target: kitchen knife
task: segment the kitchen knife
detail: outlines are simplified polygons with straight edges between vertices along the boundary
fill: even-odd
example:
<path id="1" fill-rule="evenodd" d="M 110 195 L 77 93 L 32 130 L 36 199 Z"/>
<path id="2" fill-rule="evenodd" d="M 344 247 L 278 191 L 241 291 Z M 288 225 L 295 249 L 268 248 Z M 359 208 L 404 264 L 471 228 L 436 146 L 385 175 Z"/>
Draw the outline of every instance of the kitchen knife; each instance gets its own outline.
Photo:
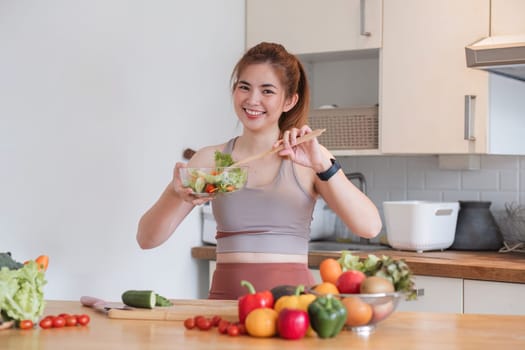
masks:
<path id="1" fill-rule="evenodd" d="M 109 310 L 113 309 L 126 310 L 132 310 L 133 308 L 125 305 L 121 303 L 111 303 L 95 297 L 89 296 L 81 296 L 80 301 L 83 306 L 90 307 L 107 314 Z"/>

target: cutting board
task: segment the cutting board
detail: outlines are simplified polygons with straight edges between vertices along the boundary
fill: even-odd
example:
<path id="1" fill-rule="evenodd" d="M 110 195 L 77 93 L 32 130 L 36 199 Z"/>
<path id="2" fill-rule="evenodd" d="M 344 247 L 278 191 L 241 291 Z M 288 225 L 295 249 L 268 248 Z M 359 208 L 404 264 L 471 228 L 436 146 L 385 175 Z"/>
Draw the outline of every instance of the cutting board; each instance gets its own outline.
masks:
<path id="1" fill-rule="evenodd" d="M 182 321 L 188 318 L 200 315 L 207 317 L 218 315 L 227 320 L 234 321 L 238 321 L 238 302 L 234 300 L 216 300 L 200 299 L 180 300 L 171 300 L 174 306 L 166 307 L 156 307 L 152 309 L 139 308 L 121 309 L 114 308 L 107 311 L 108 318 L 119 319 L 156 320 Z"/>

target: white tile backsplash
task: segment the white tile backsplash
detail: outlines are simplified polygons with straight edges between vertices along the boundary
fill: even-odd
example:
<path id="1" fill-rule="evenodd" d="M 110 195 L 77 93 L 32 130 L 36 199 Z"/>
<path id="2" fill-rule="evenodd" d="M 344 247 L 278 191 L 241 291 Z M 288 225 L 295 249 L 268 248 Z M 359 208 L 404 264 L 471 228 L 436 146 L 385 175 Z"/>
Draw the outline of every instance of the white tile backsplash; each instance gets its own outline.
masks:
<path id="1" fill-rule="evenodd" d="M 425 189 L 440 190 L 459 190 L 461 183 L 461 175 L 459 172 L 447 170 L 440 171 L 436 170 L 432 170 L 430 171 L 425 171 Z"/>
<path id="2" fill-rule="evenodd" d="M 461 188 L 469 190 L 498 190 L 499 186 L 499 172 L 496 170 L 487 170 L 483 169 L 478 170 L 462 171 L 461 174 Z"/>
<path id="3" fill-rule="evenodd" d="M 493 156 L 485 155 L 481 156 L 481 168 L 477 170 L 439 170 L 438 156 L 368 156 L 338 157 L 346 172 L 362 172 L 366 178 L 368 195 L 379 209 L 382 215 L 382 202 L 392 200 L 420 200 L 443 201 L 474 200 L 486 200 L 492 202 L 491 210 L 495 212 L 504 209 L 506 203 L 513 202 L 517 204 L 525 205 L 525 156 Z"/>

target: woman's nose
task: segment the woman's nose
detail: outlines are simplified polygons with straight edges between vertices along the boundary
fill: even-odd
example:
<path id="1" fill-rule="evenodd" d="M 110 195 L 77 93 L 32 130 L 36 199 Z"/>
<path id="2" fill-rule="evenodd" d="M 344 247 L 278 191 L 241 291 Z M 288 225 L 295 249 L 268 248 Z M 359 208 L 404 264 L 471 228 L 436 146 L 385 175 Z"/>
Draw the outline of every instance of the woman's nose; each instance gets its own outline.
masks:
<path id="1" fill-rule="evenodd" d="M 255 90 L 251 90 L 249 93 L 248 97 L 247 99 L 250 104 L 258 104 L 260 101 L 260 94 L 259 92 Z"/>

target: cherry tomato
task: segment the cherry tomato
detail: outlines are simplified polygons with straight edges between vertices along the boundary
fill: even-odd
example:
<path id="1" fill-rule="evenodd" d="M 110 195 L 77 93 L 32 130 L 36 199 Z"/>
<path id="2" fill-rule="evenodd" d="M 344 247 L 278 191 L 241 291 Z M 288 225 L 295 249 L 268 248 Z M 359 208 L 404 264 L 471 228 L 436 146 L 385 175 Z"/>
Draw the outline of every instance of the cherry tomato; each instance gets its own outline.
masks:
<path id="1" fill-rule="evenodd" d="M 219 322 L 218 327 L 218 329 L 219 333 L 224 334 L 228 333 L 227 332 L 227 329 L 230 324 L 230 322 L 224 319 L 223 319 Z"/>
<path id="2" fill-rule="evenodd" d="M 229 336 L 238 336 L 240 333 L 239 327 L 235 324 L 230 324 L 227 328 L 227 332 Z"/>
<path id="3" fill-rule="evenodd" d="M 39 326 L 44 329 L 48 329 L 53 327 L 53 319 L 50 317 L 48 316 L 44 318 L 39 322 Z"/>
<path id="4" fill-rule="evenodd" d="M 76 326 L 78 322 L 77 319 L 77 317 L 73 315 L 70 315 L 65 318 L 65 325 L 69 327 L 74 326 Z"/>
<path id="5" fill-rule="evenodd" d="M 32 321 L 30 320 L 21 320 L 19 323 L 19 328 L 22 329 L 26 330 L 27 329 L 32 329 L 34 325 Z"/>
<path id="6" fill-rule="evenodd" d="M 58 316 L 59 317 L 55 317 L 52 321 L 52 324 L 54 328 L 60 328 L 65 326 L 66 322 L 65 318 Z"/>
<path id="7" fill-rule="evenodd" d="M 196 325 L 199 329 L 200 330 L 209 330 L 212 326 L 211 322 L 208 318 L 202 317 L 197 319 Z"/>
<path id="8" fill-rule="evenodd" d="M 214 193 L 217 189 L 217 187 L 215 185 L 211 184 L 207 184 L 205 188 L 205 192 L 208 193 Z"/>
<path id="9" fill-rule="evenodd" d="M 68 316 L 71 316 L 67 313 L 62 313 L 58 315 L 58 317 L 62 317 L 66 319 Z"/>
<path id="10" fill-rule="evenodd" d="M 90 317 L 86 314 L 82 314 L 77 316 L 77 323 L 82 326 L 86 326 L 90 321 Z"/>
<path id="11" fill-rule="evenodd" d="M 222 318 L 220 316 L 216 315 L 212 317 L 211 322 L 213 327 L 217 327 Z"/>
<path id="12" fill-rule="evenodd" d="M 184 321 L 184 325 L 186 329 L 191 329 L 195 328 L 195 322 L 194 318 L 188 318 Z"/>
<path id="13" fill-rule="evenodd" d="M 239 333 L 242 334 L 246 334 L 246 329 L 244 324 L 239 323 L 238 325 L 237 323 L 237 325 L 239 329 Z"/>

